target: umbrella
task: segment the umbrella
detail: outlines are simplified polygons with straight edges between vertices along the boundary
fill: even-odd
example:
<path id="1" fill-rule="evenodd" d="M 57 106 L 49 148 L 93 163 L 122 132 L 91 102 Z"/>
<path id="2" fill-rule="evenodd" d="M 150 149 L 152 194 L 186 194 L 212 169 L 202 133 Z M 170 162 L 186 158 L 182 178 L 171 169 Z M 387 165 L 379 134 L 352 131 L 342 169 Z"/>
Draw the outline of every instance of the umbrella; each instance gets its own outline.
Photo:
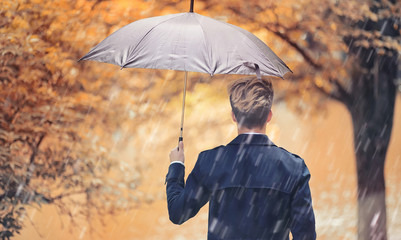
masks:
<path id="1" fill-rule="evenodd" d="M 190 12 L 147 18 L 133 22 L 117 30 L 97 45 L 79 60 L 93 60 L 117 65 L 123 68 L 137 68 L 164 69 L 185 71 L 184 88 L 180 140 L 182 140 L 187 76 L 187 71 L 206 73 L 211 75 L 218 74 L 234 74 L 249 75 L 256 74 L 260 79 L 261 75 L 282 77 L 291 70 L 286 65 L 267 45 L 251 33 L 237 26 L 210 18 L 193 12 L 193 0 L 191 0 Z"/>

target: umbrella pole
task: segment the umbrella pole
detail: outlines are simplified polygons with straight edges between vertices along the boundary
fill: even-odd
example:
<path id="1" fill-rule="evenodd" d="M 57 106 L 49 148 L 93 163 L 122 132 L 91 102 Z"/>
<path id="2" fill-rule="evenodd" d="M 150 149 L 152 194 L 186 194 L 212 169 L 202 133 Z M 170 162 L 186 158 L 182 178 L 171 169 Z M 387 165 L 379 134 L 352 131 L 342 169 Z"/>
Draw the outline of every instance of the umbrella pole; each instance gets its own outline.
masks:
<path id="1" fill-rule="evenodd" d="M 184 120 L 185 104 L 186 93 L 187 79 L 187 71 L 185 71 L 184 85 L 183 96 L 182 113 L 181 117 L 181 121 L 180 134 L 179 141 L 183 141 L 183 130 Z"/>

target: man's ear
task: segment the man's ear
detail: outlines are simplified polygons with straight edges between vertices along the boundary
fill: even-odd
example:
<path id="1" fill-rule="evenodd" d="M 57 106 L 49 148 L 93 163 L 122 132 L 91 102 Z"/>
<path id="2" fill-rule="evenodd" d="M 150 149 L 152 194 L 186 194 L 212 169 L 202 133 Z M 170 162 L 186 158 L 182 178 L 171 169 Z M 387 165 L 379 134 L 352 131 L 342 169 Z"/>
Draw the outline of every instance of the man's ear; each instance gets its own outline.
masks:
<path id="1" fill-rule="evenodd" d="M 232 110 L 231 115 L 232 119 L 236 124 L 237 122 L 237 120 L 234 113 L 233 112 Z"/>
<path id="2" fill-rule="evenodd" d="M 272 118 L 273 114 L 271 110 L 270 111 L 268 115 L 268 117 L 266 123 L 270 122 Z"/>

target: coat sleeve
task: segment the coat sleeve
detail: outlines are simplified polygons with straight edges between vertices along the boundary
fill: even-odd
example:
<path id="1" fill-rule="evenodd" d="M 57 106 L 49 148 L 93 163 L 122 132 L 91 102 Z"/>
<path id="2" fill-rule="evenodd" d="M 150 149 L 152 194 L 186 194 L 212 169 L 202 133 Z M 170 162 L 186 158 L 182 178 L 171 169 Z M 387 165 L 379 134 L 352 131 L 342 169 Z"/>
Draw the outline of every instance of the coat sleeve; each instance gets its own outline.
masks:
<path id="1" fill-rule="evenodd" d="M 185 167 L 181 164 L 170 164 L 166 180 L 167 185 L 166 188 L 169 217 L 172 222 L 176 224 L 181 224 L 196 215 L 202 206 L 203 206 L 209 201 L 211 193 L 201 180 L 202 178 L 200 172 L 200 155 L 194 168 L 188 177 L 186 183 L 184 183 Z"/>
<path id="2" fill-rule="evenodd" d="M 314 212 L 312 206 L 312 202 L 310 190 L 309 185 L 310 174 L 308 169 L 304 162 L 302 162 L 302 173 L 291 202 L 291 217 L 292 223 L 291 228 L 291 232 L 294 240 L 312 240 L 316 239 L 315 223 L 315 219 Z"/>

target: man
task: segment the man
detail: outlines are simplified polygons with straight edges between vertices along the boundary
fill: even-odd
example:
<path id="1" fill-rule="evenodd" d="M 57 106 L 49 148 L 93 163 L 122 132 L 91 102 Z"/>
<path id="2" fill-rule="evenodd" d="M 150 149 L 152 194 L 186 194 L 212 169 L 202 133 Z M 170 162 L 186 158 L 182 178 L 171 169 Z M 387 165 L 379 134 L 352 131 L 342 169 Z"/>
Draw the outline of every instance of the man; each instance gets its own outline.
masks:
<path id="1" fill-rule="evenodd" d="M 183 143 L 179 141 L 179 146 L 171 151 L 170 156 L 171 163 L 166 178 L 167 185 L 166 189 L 170 220 L 176 224 L 181 224 L 198 213 L 201 207 L 209 201 L 208 239 L 271 239 L 276 240 L 289 239 L 290 231 L 294 239 L 316 239 L 315 222 L 309 186 L 310 173 L 303 160 L 299 157 L 273 144 L 265 134 L 267 124 L 272 118 L 271 106 L 273 99 L 273 90 L 270 82 L 254 78 L 246 78 L 235 81 L 229 88 L 230 100 L 232 111 L 232 117 L 238 128 L 238 136 L 226 146 L 221 146 L 200 153 L 197 161 L 185 184 L 184 179 L 184 148 Z"/>

